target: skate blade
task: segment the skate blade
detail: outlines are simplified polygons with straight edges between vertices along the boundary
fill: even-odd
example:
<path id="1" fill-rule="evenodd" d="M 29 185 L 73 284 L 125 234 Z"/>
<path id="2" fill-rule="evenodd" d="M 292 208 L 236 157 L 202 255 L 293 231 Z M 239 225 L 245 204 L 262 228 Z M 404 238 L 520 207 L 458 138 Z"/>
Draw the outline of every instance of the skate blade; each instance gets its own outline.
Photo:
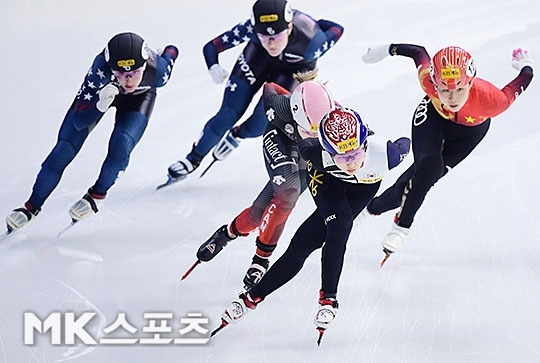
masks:
<path id="1" fill-rule="evenodd" d="M 0 237 L 0 241 L 1 241 L 10 237 L 16 234 L 19 230 L 6 230 Z"/>
<path id="2" fill-rule="evenodd" d="M 388 253 L 386 253 L 385 257 L 383 259 L 380 264 L 380 268 L 384 267 L 383 266 L 389 258 L 392 255 Z"/>
<path id="3" fill-rule="evenodd" d="M 317 341 L 317 345 L 320 346 L 324 333 L 326 329 L 318 327 L 317 329 L 319 333 L 318 339 Z"/>
<path id="4" fill-rule="evenodd" d="M 181 278 L 181 280 L 183 280 L 188 277 L 188 275 L 202 262 L 199 260 L 197 260 L 184 274 Z"/>
<path id="5" fill-rule="evenodd" d="M 210 337 L 213 337 L 215 335 L 225 327 L 229 324 L 222 318 L 221 321 L 221 325 L 213 331 L 211 332 Z"/>
<path id="6" fill-rule="evenodd" d="M 166 182 L 157 186 L 155 190 L 159 190 L 165 187 L 169 186 L 178 182 L 185 179 L 187 176 L 188 175 L 176 178 L 172 178 L 169 174 Z"/>
<path id="7" fill-rule="evenodd" d="M 202 178 L 214 164 L 218 159 L 214 158 L 212 162 L 207 166 L 209 167 L 206 167 L 202 173 L 201 172 L 200 178 Z"/>
<path id="8" fill-rule="evenodd" d="M 59 238 L 66 234 L 78 221 L 74 220 L 72 220 L 71 223 L 58 232 L 57 237 L 58 238 Z"/>

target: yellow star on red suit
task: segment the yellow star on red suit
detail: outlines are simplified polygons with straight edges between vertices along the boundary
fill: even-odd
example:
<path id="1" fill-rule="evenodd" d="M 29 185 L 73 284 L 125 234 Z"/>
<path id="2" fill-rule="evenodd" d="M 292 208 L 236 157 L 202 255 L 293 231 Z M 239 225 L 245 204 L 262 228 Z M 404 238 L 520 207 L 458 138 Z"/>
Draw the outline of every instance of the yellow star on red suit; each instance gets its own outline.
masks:
<path id="1" fill-rule="evenodd" d="M 476 119 L 474 117 L 470 116 L 466 116 L 465 119 L 467 123 L 475 123 Z"/>

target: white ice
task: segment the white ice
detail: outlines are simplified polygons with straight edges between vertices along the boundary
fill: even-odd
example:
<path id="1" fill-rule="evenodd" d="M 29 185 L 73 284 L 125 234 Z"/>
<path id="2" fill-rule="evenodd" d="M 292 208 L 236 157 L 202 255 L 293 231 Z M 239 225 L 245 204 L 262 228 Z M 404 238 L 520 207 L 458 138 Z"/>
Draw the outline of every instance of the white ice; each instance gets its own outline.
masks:
<path id="1" fill-rule="evenodd" d="M 98 334 L 122 312 L 137 329 L 136 338 L 149 337 L 141 331 L 145 325 L 144 312 L 168 312 L 174 314 L 173 326 L 179 330 L 179 319 L 197 311 L 210 319 L 207 329 L 217 327 L 222 310 L 241 289 L 241 281 L 254 250 L 254 236 L 230 244 L 214 261 L 201 265 L 182 283 L 179 278 L 194 261 L 196 248 L 220 226 L 250 204 L 266 181 L 260 139 L 245 140 L 227 161 L 215 165 L 202 180 L 196 174 L 176 186 L 157 192 L 154 187 L 165 179 L 167 166 L 185 155 L 205 123 L 219 108 L 223 87 L 212 83 L 202 57 L 202 46 L 213 37 L 250 16 L 251 1 L 106 1 L 18 0 L 0 4 L 1 41 L 0 182 L 0 217 L 27 200 L 40 165 L 54 144 L 59 125 L 92 60 L 114 33 L 130 30 L 143 35 L 153 49 L 176 43 L 181 52 L 169 84 L 161 90 L 148 130 L 133 153 L 129 167 L 110 192 L 99 214 L 72 229 L 58 240 L 55 235 L 70 221 L 66 210 L 93 184 L 102 162 L 113 121 L 112 111 L 98 125 L 35 221 L 17 235 L 0 243 L 0 363 L 11 362 L 426 362 L 540 362 L 540 196 L 538 192 L 540 128 L 536 107 L 540 94 L 537 78 L 508 111 L 493 120 L 488 136 L 473 154 L 433 188 L 419 213 L 406 245 L 380 269 L 381 252 L 380 241 L 390 227 L 390 213 L 356 227 L 350 238 L 339 291 L 340 310 L 319 348 L 313 320 L 320 281 L 320 253 L 312 254 L 297 277 L 270 296 L 240 323 L 226 328 L 206 345 L 129 345 L 119 346 L 51 345 L 50 334 L 36 334 L 37 343 L 28 347 L 23 340 L 23 314 L 28 311 L 44 317 L 53 312 L 96 312 L 88 331 Z M 378 134 L 393 138 L 409 134 L 412 113 L 422 96 L 412 60 L 395 57 L 370 66 L 362 63 L 359 57 L 370 44 L 404 42 L 424 44 L 431 54 L 451 43 L 467 48 L 475 57 L 479 76 L 501 87 L 517 75 L 510 62 L 512 49 L 526 47 L 540 65 L 540 18 L 537 1 L 437 0 L 321 1 L 291 0 L 292 5 L 319 18 L 332 19 L 346 26 L 343 38 L 318 64 L 337 100 L 356 109 Z M 283 252 L 298 225 L 315 207 L 307 192 L 292 213 L 273 260 Z M 242 47 L 238 47 L 220 56 L 222 65 L 229 70 Z M 385 187 L 398 176 L 402 168 L 387 176 Z"/>

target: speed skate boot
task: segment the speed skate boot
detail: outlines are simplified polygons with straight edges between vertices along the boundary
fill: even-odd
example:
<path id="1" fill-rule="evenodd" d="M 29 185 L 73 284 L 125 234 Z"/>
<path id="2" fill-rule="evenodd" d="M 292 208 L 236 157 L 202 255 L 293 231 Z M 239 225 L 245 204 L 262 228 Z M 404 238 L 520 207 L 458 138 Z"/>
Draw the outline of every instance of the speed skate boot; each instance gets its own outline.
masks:
<path id="1" fill-rule="evenodd" d="M 221 325 L 211 332 L 210 337 L 212 337 L 224 328 L 231 323 L 236 323 L 246 315 L 250 310 L 254 310 L 259 302 L 260 303 L 263 299 L 259 297 L 252 297 L 249 292 L 241 292 L 239 296 L 230 303 L 223 313 L 221 317 Z"/>
<path id="2" fill-rule="evenodd" d="M 12 232 L 20 229 L 23 227 L 36 216 L 37 216 L 40 211 L 40 209 L 35 208 L 27 201 L 23 207 L 15 209 L 6 217 L 7 233 L 11 233 Z"/>
<path id="3" fill-rule="evenodd" d="M 99 210 L 98 206 L 100 202 L 104 199 L 106 195 L 100 194 L 95 193 L 91 187 L 86 194 L 79 200 L 73 204 L 69 210 L 69 214 L 72 219 L 74 223 L 79 221 L 89 216 L 98 212 Z"/>
<path id="4" fill-rule="evenodd" d="M 252 297 L 249 292 L 241 292 L 238 297 L 231 302 L 222 315 L 222 319 L 228 324 L 237 322 L 245 316 L 250 310 L 254 310 L 257 306 L 263 299 L 259 297 Z"/>
<path id="5" fill-rule="evenodd" d="M 383 251 L 385 255 L 380 265 L 382 267 L 391 255 L 398 249 L 402 247 L 409 232 L 409 228 L 401 227 L 395 221 L 392 226 L 391 230 L 386 236 L 382 242 Z"/>
<path id="6" fill-rule="evenodd" d="M 237 236 L 230 233 L 227 225 L 223 225 L 206 241 L 200 246 L 198 250 L 196 255 L 199 261 L 204 262 L 210 261 L 212 259 L 226 246 L 228 242 L 233 240 L 237 238 Z"/>
<path id="7" fill-rule="evenodd" d="M 186 158 L 183 159 L 178 161 L 169 166 L 168 173 L 169 177 L 173 180 L 179 180 L 186 179 L 187 175 L 195 171 L 199 166 L 201 162 L 196 162 Z"/>
<path id="8" fill-rule="evenodd" d="M 263 277 L 269 267 L 269 262 L 268 258 L 264 258 L 257 255 L 254 255 L 252 262 L 245 275 L 243 281 L 245 289 L 250 289 L 258 283 Z"/>
<path id="9" fill-rule="evenodd" d="M 324 334 L 326 330 L 331 323 L 334 319 L 336 315 L 338 307 L 338 302 L 334 294 L 330 295 L 325 294 L 322 290 L 320 290 L 318 304 L 319 302 L 319 307 L 315 317 L 314 322 L 319 333 L 317 344 L 320 345 Z"/>
<path id="10" fill-rule="evenodd" d="M 409 232 L 409 228 L 402 227 L 395 223 L 394 222 L 390 231 L 386 236 L 382 242 L 383 251 L 388 255 L 394 252 L 401 247 L 402 247 Z"/>
<path id="11" fill-rule="evenodd" d="M 325 296 L 324 292 L 321 289 L 319 292 L 319 298 L 318 302 L 319 306 L 314 322 L 317 328 L 323 329 L 327 329 L 329 325 L 334 319 L 336 315 L 338 307 L 338 302 L 335 296 L 331 297 Z"/>
<path id="12" fill-rule="evenodd" d="M 226 134 L 218 143 L 215 147 L 213 151 L 213 156 L 215 160 L 221 161 L 228 157 L 232 151 L 236 149 L 240 145 L 241 138 L 237 137 L 237 133 L 239 129 L 238 125 L 226 133 Z"/>

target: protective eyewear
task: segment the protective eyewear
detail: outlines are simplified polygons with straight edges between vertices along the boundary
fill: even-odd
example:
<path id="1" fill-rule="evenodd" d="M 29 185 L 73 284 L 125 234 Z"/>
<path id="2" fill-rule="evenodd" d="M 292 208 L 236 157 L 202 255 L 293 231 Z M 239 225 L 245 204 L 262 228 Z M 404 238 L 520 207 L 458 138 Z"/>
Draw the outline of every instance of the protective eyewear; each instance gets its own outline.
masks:
<path id="1" fill-rule="evenodd" d="M 135 78 L 141 76 L 144 71 L 146 67 L 143 66 L 131 71 L 121 71 L 113 70 L 112 72 L 114 76 L 118 79 L 124 79 L 128 77 Z"/>
<path id="2" fill-rule="evenodd" d="M 335 162 L 344 163 L 349 163 L 361 160 L 365 157 L 365 147 L 361 147 L 357 149 L 357 150 L 343 154 L 335 154 L 334 153 L 333 158 Z"/>

